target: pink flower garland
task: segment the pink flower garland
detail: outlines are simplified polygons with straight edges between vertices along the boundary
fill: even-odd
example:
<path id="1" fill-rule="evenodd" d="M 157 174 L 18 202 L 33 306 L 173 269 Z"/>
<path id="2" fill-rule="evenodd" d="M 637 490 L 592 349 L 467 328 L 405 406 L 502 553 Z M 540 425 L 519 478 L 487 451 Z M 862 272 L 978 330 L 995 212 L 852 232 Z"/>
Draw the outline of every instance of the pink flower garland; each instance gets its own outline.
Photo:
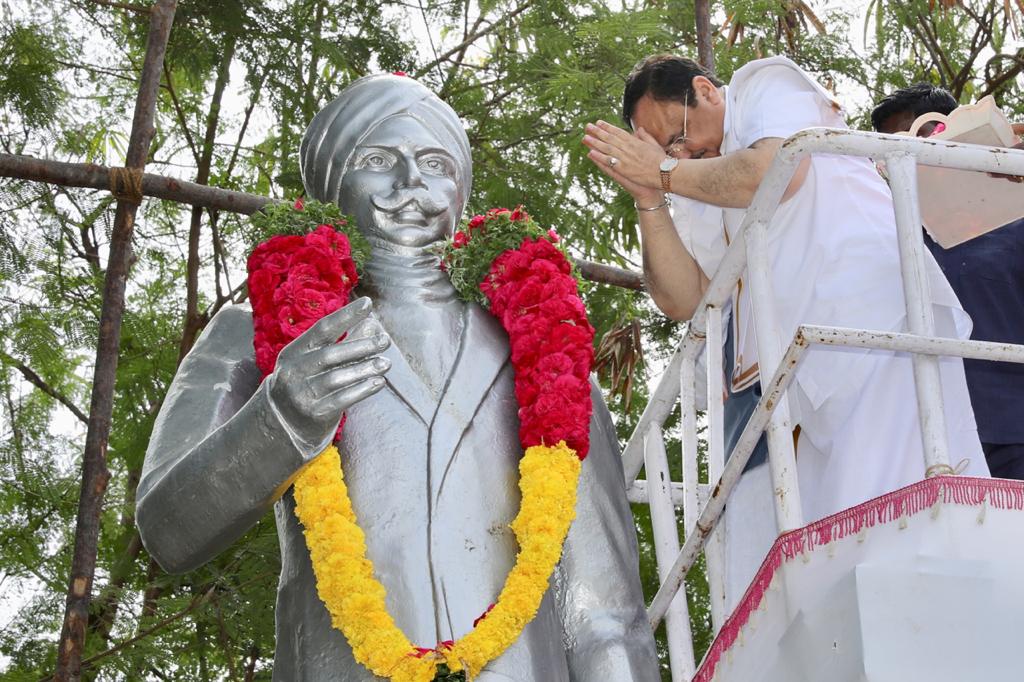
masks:
<path id="1" fill-rule="evenodd" d="M 506 250 L 493 261 L 486 277 L 479 287 L 490 303 L 490 310 L 500 321 L 509 336 L 520 422 L 520 440 L 524 449 L 534 445 L 553 445 L 562 440 L 584 460 L 589 450 L 589 429 L 592 406 L 589 378 L 594 356 L 593 345 L 594 330 L 589 323 L 569 261 L 563 252 L 554 245 L 559 239 L 552 231 L 537 237 L 524 236 L 518 248 Z M 519 208 L 514 211 L 494 209 L 469 221 L 468 230 L 455 234 L 453 248 L 463 248 L 474 239 L 485 239 L 490 226 L 521 223 L 523 227 L 537 229 L 526 212 Z"/>
<path id="2" fill-rule="evenodd" d="M 255 333 L 254 344 L 257 364 L 265 377 L 273 371 L 279 352 L 321 318 L 337 310 L 348 302 L 351 292 L 359 280 L 347 237 L 328 225 L 321 225 L 306 235 L 278 235 L 260 243 L 249 257 L 247 262 L 249 294 L 252 306 Z M 301 202 L 295 207 L 301 211 Z"/>

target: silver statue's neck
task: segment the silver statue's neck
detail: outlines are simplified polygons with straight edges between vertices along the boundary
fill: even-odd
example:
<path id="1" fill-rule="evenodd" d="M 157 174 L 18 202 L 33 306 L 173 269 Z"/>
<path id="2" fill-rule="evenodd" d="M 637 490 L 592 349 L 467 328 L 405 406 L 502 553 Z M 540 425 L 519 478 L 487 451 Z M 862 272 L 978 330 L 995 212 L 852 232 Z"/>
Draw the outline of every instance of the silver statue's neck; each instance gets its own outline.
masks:
<path id="1" fill-rule="evenodd" d="M 466 306 L 459 298 L 446 273 L 440 269 L 438 256 L 425 248 L 411 254 L 406 246 L 402 253 L 374 248 L 360 284 L 360 293 L 372 297 L 377 319 L 393 341 L 393 348 L 404 357 L 410 368 L 420 379 L 434 399 L 440 399 L 459 352 L 459 342 L 464 330 Z"/>
<path id="2" fill-rule="evenodd" d="M 440 269 L 438 255 L 428 247 L 420 248 L 377 243 L 375 239 L 371 244 L 371 256 L 365 266 L 359 289 L 363 294 L 383 303 L 396 301 L 406 305 L 415 302 L 430 304 L 445 304 L 457 301 L 456 291 L 445 272 Z"/>

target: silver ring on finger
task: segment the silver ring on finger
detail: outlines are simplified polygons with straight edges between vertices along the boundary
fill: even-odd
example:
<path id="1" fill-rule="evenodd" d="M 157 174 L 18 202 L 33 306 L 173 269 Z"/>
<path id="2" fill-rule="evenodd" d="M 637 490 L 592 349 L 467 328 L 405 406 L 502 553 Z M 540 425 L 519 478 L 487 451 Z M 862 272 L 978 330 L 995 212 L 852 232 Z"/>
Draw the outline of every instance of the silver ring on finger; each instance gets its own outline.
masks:
<path id="1" fill-rule="evenodd" d="M 616 166 L 619 160 L 615 157 L 613 156 L 609 156 L 608 161 L 608 165 L 613 168 Z"/>

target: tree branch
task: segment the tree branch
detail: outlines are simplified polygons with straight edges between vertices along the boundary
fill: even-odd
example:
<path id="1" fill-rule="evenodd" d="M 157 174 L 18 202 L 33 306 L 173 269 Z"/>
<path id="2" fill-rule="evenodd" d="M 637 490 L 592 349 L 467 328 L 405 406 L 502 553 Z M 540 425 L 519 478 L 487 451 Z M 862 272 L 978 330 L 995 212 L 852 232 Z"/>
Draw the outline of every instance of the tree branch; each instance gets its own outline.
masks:
<path id="1" fill-rule="evenodd" d="M 954 70 L 940 44 L 937 30 L 935 26 L 933 15 L 929 14 L 926 18 L 919 15 L 919 19 L 923 31 L 927 36 L 929 40 L 940 60 L 940 64 L 936 64 L 944 69 L 948 77 L 952 78 L 955 75 Z"/>
<path id="2" fill-rule="evenodd" d="M 123 650 L 175 622 L 194 611 L 199 607 L 214 599 L 218 589 L 218 584 L 213 584 L 201 594 L 195 596 L 186 607 L 173 614 L 162 619 L 149 628 L 139 632 L 132 637 L 117 644 L 82 661 L 82 668 L 90 667 L 98 661 Z M 274 576 L 273 572 L 265 572 L 235 586 L 232 591 L 237 592 L 250 585 Z M 51 677 L 43 677 L 39 682 L 50 682 Z"/>
<path id="3" fill-rule="evenodd" d="M 131 242 L 139 198 L 119 198 L 115 217 L 104 284 L 88 426 L 82 460 L 82 476 L 72 558 L 63 623 L 57 649 L 57 661 L 54 682 L 79 682 L 81 670 L 97 554 L 100 519 L 104 495 L 110 478 L 106 457 L 112 414 L 127 279 L 131 258 Z M 125 163 L 126 168 L 141 175 L 155 134 L 154 121 L 160 82 L 160 73 L 178 0 L 156 0 L 153 6 L 145 56 Z"/>
<path id="4" fill-rule="evenodd" d="M 420 68 L 415 74 L 415 78 L 421 78 L 437 65 L 471 45 L 478 39 L 496 30 L 525 11 L 532 5 L 534 0 L 526 0 L 511 12 L 503 16 L 499 20 L 473 32 L 457 45 L 439 56 L 435 60 Z"/>
<path id="5" fill-rule="evenodd" d="M 454 81 L 456 74 L 461 67 L 466 53 L 471 43 L 464 42 L 470 35 L 478 30 L 484 19 L 484 14 L 481 12 L 475 20 L 472 27 L 470 29 L 468 22 L 470 3 L 466 0 L 463 5 L 463 42 L 461 47 L 456 54 L 453 65 L 450 69 L 438 94 L 441 99 L 447 99 L 450 87 Z"/>
<path id="6" fill-rule="evenodd" d="M 248 215 L 271 203 L 278 203 L 273 199 L 258 195 L 196 184 L 145 172 L 142 182 L 142 189 L 145 196 L 202 206 L 209 208 Z M 109 189 L 110 168 L 91 164 L 76 164 L 38 159 L 30 156 L 0 154 L 0 178 L 5 176 L 70 186 L 87 187 L 103 190 Z M 597 268 L 582 267 L 587 261 L 577 261 L 584 276 L 592 281 L 638 290 L 644 289 L 641 275 L 607 265 L 594 264 Z M 235 288 L 236 293 L 244 287 L 244 283 Z"/>
<path id="7" fill-rule="evenodd" d="M 212 187 L 145 172 L 142 177 L 142 195 L 151 197 L 249 215 L 274 200 L 263 196 Z M 110 191 L 110 168 L 93 164 L 81 164 L 53 161 L 22 155 L 0 154 L 0 177 L 10 177 L 74 187 L 82 187 Z"/>
<path id="8" fill-rule="evenodd" d="M 191 151 L 196 164 L 200 164 L 200 154 L 191 135 L 183 110 L 178 99 L 173 85 L 172 76 L 169 68 L 165 61 L 163 66 L 165 86 L 169 93 L 175 113 L 187 144 Z"/>
<path id="9" fill-rule="evenodd" d="M 129 470 L 126 483 L 126 493 L 122 508 L 120 522 L 121 533 L 116 546 L 124 548 L 115 561 L 111 568 L 108 582 L 94 602 L 93 608 L 89 621 L 89 635 L 97 635 L 108 642 L 117 615 L 124 586 L 130 576 L 132 568 L 142 549 L 141 537 L 135 524 L 135 504 L 137 488 L 141 477 L 141 465 Z"/>
<path id="10" fill-rule="evenodd" d="M 0 358 L 5 363 L 15 368 L 31 383 L 48 395 L 62 404 L 84 424 L 88 424 L 88 417 L 64 395 L 55 389 L 42 379 L 39 375 L 26 365 L 4 352 L 0 351 Z"/>
<path id="11" fill-rule="evenodd" d="M 218 600 L 213 603 L 216 611 L 218 626 L 218 639 L 228 666 L 229 672 L 229 679 L 233 682 L 237 679 L 237 672 L 235 662 L 235 658 L 231 649 L 231 639 L 227 632 L 223 611 Z"/>
<path id="12" fill-rule="evenodd" d="M 696 36 L 697 36 L 698 59 L 701 64 L 710 71 L 714 73 L 715 61 L 710 20 L 709 0 L 695 0 L 694 4 Z"/>
<path id="13" fill-rule="evenodd" d="M 116 71 L 88 64 L 78 64 L 61 60 L 55 60 L 58 64 L 67 68 L 76 69 L 80 69 L 89 72 L 103 75 L 122 80 L 126 80 L 134 82 L 134 77 L 128 73 L 127 68 L 123 74 Z"/>
<path id="14" fill-rule="evenodd" d="M 574 263 L 584 278 L 588 280 L 639 291 L 645 290 L 643 276 L 639 273 L 608 265 L 575 258 Z"/>
<path id="15" fill-rule="evenodd" d="M 986 80 L 987 84 L 985 90 L 978 95 L 979 99 L 987 95 L 993 94 L 1012 81 L 1024 70 L 1024 47 L 1016 55 L 998 54 L 990 58 L 986 64 Z M 1005 60 L 1014 61 L 1014 65 L 1002 73 L 992 77 L 988 75 L 990 65 Z"/>
<path id="16" fill-rule="evenodd" d="M 111 0 L 86 0 L 93 4 L 121 9 L 128 11 L 147 15 L 151 13 L 151 8 L 149 7 L 118 2 Z"/>
<path id="17" fill-rule="evenodd" d="M 250 649 L 250 655 L 245 674 L 244 682 L 253 682 L 255 675 L 255 668 L 260 656 L 260 649 L 254 642 Z"/>
<path id="18" fill-rule="evenodd" d="M 975 60 L 981 52 L 992 39 L 992 30 L 991 25 L 995 18 L 995 3 L 991 0 L 988 6 L 980 17 L 972 11 L 967 11 L 975 20 L 977 27 L 971 39 L 971 46 L 970 53 L 964 61 L 962 68 L 955 76 L 952 82 L 954 94 L 958 96 L 963 90 L 972 73 Z"/>
<path id="19" fill-rule="evenodd" d="M 199 295 L 200 243 L 203 206 L 192 206 L 188 243 L 188 253 L 186 269 L 186 307 L 184 323 L 179 349 L 179 364 L 191 348 L 197 335 L 207 321 L 199 311 L 198 304 Z M 216 133 L 220 118 L 221 101 L 229 79 L 230 67 L 234 57 L 236 41 L 234 36 L 230 36 L 222 54 L 207 116 L 206 127 L 201 154 L 197 157 L 198 165 L 196 179 L 196 185 L 208 185 L 213 156 Z"/>
<path id="20" fill-rule="evenodd" d="M 523 137 L 507 144 L 493 147 L 496 153 L 503 153 L 509 149 L 520 145 L 526 142 L 532 142 L 559 137 L 570 133 L 574 129 L 560 129 L 558 130 L 539 132 L 533 135 Z"/>

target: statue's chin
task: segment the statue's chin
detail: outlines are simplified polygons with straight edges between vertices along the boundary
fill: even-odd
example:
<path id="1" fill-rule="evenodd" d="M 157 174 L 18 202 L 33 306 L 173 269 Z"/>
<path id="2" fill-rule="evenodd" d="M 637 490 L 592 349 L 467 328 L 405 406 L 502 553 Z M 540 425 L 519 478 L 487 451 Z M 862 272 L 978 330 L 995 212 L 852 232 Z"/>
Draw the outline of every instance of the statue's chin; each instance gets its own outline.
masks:
<path id="1" fill-rule="evenodd" d="M 421 226 L 408 225 L 410 226 L 394 226 L 385 231 L 374 230 L 366 234 L 368 240 L 374 247 L 399 253 L 407 253 L 412 254 L 421 252 L 444 240 L 448 235 L 448 231 L 441 229 L 431 229 Z"/>
<path id="2" fill-rule="evenodd" d="M 389 221 L 383 225 L 378 222 L 369 229 L 363 231 L 369 240 L 376 245 L 384 246 L 389 244 L 393 246 L 420 249 L 430 246 L 445 239 L 450 233 L 450 228 L 446 221 L 442 222 L 418 220 L 413 222 Z"/>

